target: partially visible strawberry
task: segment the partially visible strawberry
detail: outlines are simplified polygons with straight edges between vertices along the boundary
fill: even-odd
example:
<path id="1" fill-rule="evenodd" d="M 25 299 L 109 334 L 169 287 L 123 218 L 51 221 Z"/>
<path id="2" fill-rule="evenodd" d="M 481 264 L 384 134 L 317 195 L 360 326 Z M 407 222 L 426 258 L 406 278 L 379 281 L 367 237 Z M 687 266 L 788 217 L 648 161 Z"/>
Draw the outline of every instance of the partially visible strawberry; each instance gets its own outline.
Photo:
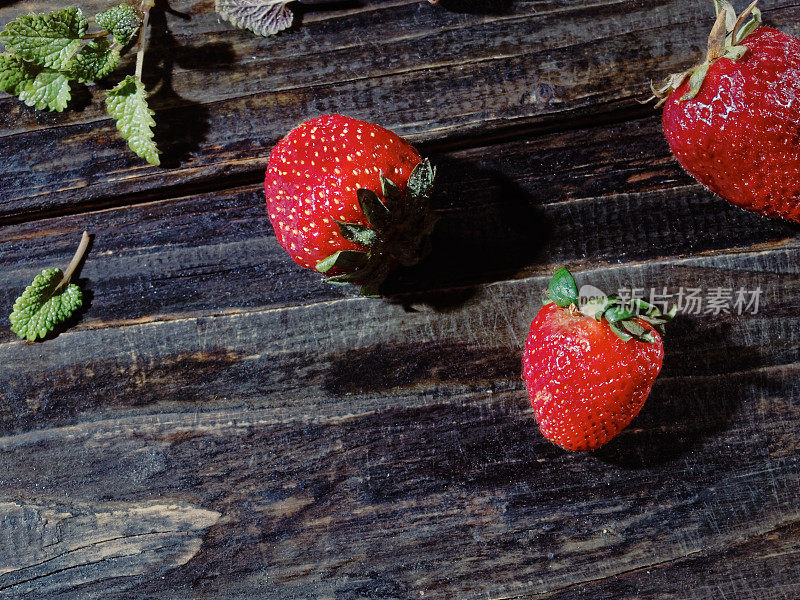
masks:
<path id="1" fill-rule="evenodd" d="M 754 1 L 738 18 L 728 1 L 716 0 L 717 20 L 709 37 L 706 60 L 687 71 L 671 76 L 661 89 L 653 92 L 666 103 L 663 113 L 664 133 L 674 154 L 682 166 L 700 182 L 733 204 L 764 215 L 800 222 L 800 40 L 770 27 L 759 27 L 762 19 Z"/>
<path id="2" fill-rule="evenodd" d="M 423 160 L 412 146 L 395 134 L 379 126 L 340 115 L 325 115 L 305 122 L 291 131 L 271 152 L 265 179 L 265 186 L 268 214 L 280 244 L 298 264 L 328 275 L 328 282 L 360 284 L 363 295 L 374 296 L 390 271 L 398 265 L 409 266 L 415 264 L 427 250 L 427 239 L 436 221 L 429 209 L 435 171 L 427 160 Z"/>
<path id="3" fill-rule="evenodd" d="M 663 325 L 675 315 L 675 309 L 663 315 L 654 307 L 640 299 L 627 306 L 614 296 L 589 301 L 581 310 L 578 306 L 578 291 L 573 277 L 565 267 L 556 272 L 548 288 L 546 303 L 532 322 L 523 357 L 523 375 L 537 422 L 542 433 L 548 440 L 568 450 L 594 450 L 609 441 L 628 425 L 641 409 L 661 368 L 664 354 L 661 336 Z"/>

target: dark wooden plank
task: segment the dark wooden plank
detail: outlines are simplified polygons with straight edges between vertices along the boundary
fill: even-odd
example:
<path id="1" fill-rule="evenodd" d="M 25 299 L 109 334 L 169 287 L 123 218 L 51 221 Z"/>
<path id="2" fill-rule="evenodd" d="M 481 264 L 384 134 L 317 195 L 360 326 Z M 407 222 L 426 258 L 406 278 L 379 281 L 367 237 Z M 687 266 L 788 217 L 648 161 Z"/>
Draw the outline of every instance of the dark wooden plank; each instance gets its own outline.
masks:
<path id="1" fill-rule="evenodd" d="M 454 397 L 477 390 L 522 390 L 519 378 L 520 350 L 547 281 L 546 275 L 476 287 L 454 310 L 416 304 L 412 313 L 397 304 L 354 297 L 292 307 L 255 309 L 224 314 L 174 317 L 146 322 L 122 322 L 98 328 L 75 328 L 44 344 L 31 345 L 14 340 L 0 344 L 0 414 L 4 432 L 70 423 L 119 411 L 201 410 L 213 406 L 270 406 L 289 415 L 300 409 L 322 414 L 363 411 L 363 404 L 407 402 L 426 403 L 436 397 Z M 625 285 L 645 288 L 666 286 L 673 294 L 681 288 L 762 289 L 761 305 L 756 315 L 687 315 L 674 324 L 668 344 L 671 358 L 664 367 L 664 376 L 715 376 L 715 386 L 723 373 L 793 364 L 800 359 L 798 312 L 798 243 L 794 241 L 765 250 L 655 261 L 589 269 L 585 279 L 610 293 Z M 679 395 L 689 393 L 680 385 L 674 392 Z"/>
<path id="2" fill-rule="evenodd" d="M 200 550 L 185 565 L 108 581 L 112 590 L 127 588 L 127 597 L 170 598 L 403 598 L 418 597 L 457 598 L 577 597 L 579 590 L 623 590 L 628 595 L 592 595 L 597 598 L 636 597 L 640 588 L 654 598 L 676 587 L 675 576 L 694 570 L 704 574 L 706 588 L 694 588 L 692 598 L 715 598 L 732 583 L 724 557 L 752 562 L 744 573 L 757 574 L 787 564 L 784 553 L 797 550 L 800 512 L 800 458 L 796 452 L 798 365 L 686 380 L 680 395 L 669 389 L 673 377 L 658 383 L 642 416 L 604 451 L 587 455 L 567 454 L 539 438 L 526 402 L 517 391 L 440 396 L 422 404 L 364 402 L 360 411 L 324 415 L 308 402 L 288 414 L 278 408 L 128 417 L 1 438 L 3 493 L 16 498 L 34 493 L 39 504 L 55 503 L 65 495 L 80 503 L 135 503 L 141 499 L 178 498 L 202 510 L 223 515 L 207 532 Z M 81 588 L 41 570 L 41 585 L 59 585 L 60 598 L 81 598 L 85 590 L 96 590 L 91 561 L 80 567 L 89 576 Z M 9 594 L 19 593 L 14 571 L 0 575 L 0 588 Z M 769 577 L 791 596 L 798 583 L 788 574 Z M 735 597 L 745 600 L 765 598 L 752 580 Z M 774 551 L 755 562 L 752 557 L 759 549 Z"/>
<path id="3" fill-rule="evenodd" d="M 400 301 L 455 307 L 469 297 L 471 285 L 551 272 L 560 262 L 585 267 L 797 240 L 800 230 L 795 226 L 757 217 L 724 203 L 696 185 L 678 167 L 659 135 L 658 119 L 651 119 L 529 138 L 434 156 L 441 174 L 440 193 L 434 204 L 441 216 L 431 257 L 418 267 L 397 273 L 385 288 Z M 318 275 L 296 267 L 276 243 L 264 209 L 262 188 L 258 185 L 10 226 L 0 229 L 0 249 L 5 267 L 0 275 L 0 305 L 9 310 L 15 297 L 42 267 L 63 265 L 70 259 L 80 231 L 87 228 L 96 237 L 81 276 L 93 298 L 79 327 L 101 327 L 113 322 L 161 319 L 318 302 L 354 295 L 355 290 L 326 286 Z M 0 323 L 0 340 L 11 340 L 7 322 Z"/>
<path id="4" fill-rule="evenodd" d="M 386 1 L 315 15 L 297 29 L 267 41 L 229 28 L 214 15 L 211 3 L 176 2 L 172 8 L 191 17 L 156 12 L 151 69 L 160 83 L 154 100 L 167 169 L 147 167 L 130 154 L 114 132 L 98 100 L 61 115 L 43 115 L 27 109 L 11 98 L 1 99 L 0 126 L 4 160 L 0 168 L 0 220 L 13 221 L 45 214 L 72 212 L 88 205 L 101 206 L 175 195 L 195 187 L 256 180 L 271 147 L 292 125 L 310 116 L 335 111 L 381 123 L 416 142 L 440 144 L 448 140 L 520 127 L 540 127 L 589 114 L 619 120 L 644 110 L 630 100 L 644 93 L 647 81 L 695 61 L 708 29 L 708 20 L 698 18 L 696 2 L 603 2 L 587 5 L 558 2 L 510 2 L 500 15 L 461 12 L 410 0 L 398 3 Z M 796 33 L 800 10 L 786 0 L 765 7 L 772 22 Z M 20 3 L 0 9 L 0 20 L 6 21 L 27 9 Z M 98 4 L 86 1 L 87 11 Z"/>

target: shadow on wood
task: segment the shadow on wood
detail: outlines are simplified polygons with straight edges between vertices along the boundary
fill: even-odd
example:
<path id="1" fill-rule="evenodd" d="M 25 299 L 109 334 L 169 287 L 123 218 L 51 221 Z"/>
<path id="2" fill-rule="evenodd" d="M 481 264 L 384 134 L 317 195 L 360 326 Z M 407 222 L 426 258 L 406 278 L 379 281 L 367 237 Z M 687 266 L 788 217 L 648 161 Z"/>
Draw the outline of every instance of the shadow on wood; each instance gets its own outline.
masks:
<path id="1" fill-rule="evenodd" d="M 145 58 L 146 64 L 143 78 L 148 89 L 159 88 L 149 99 L 150 107 L 157 112 L 154 140 L 161 151 L 161 167 L 177 167 L 201 146 L 209 131 L 209 110 L 200 102 L 186 99 L 178 94 L 173 87 L 173 70 L 176 64 L 187 69 L 201 69 L 205 71 L 229 71 L 234 69 L 236 56 L 230 43 L 213 43 L 200 46 L 183 46 L 170 31 L 166 18 L 167 13 L 187 21 L 191 16 L 172 10 L 165 0 L 159 0 L 151 11 L 151 44 Z M 153 59 L 159 56 L 157 64 Z"/>
<path id="2" fill-rule="evenodd" d="M 732 381 L 724 376 L 724 372 L 749 371 L 764 366 L 765 358 L 757 349 L 738 345 L 730 337 L 731 325 L 723 324 L 714 331 L 698 332 L 695 322 L 680 317 L 669 324 L 665 344 L 665 360 L 661 379 L 657 381 L 642 410 L 626 430 L 595 454 L 602 460 L 626 468 L 641 468 L 661 465 L 683 456 L 710 436 L 723 432 L 730 427 L 745 395 L 744 387 L 769 388 L 769 376 L 756 372 L 745 375 L 745 387 L 740 380 Z M 710 360 L 706 353 L 701 363 L 691 350 L 692 340 L 699 334 L 719 341 L 720 353 Z"/>
<path id="3" fill-rule="evenodd" d="M 491 387 L 497 380 L 516 381 L 520 376 L 521 354 L 506 348 L 477 348 L 466 343 L 445 342 L 424 344 L 382 344 L 345 352 L 331 362 L 324 384 L 325 390 L 336 395 L 355 393 L 380 393 L 403 388 L 407 389 L 423 383 L 461 383 L 465 385 L 479 385 L 480 381 Z"/>
<path id="4" fill-rule="evenodd" d="M 415 267 L 399 270 L 388 279 L 382 292 L 393 301 L 409 306 L 415 303 L 424 303 L 438 310 L 456 309 L 476 292 L 466 287 L 505 279 L 534 262 L 550 236 L 551 226 L 543 212 L 519 185 L 501 172 L 472 162 L 450 158 L 434 159 L 438 173 L 437 192 L 432 205 L 441 218 L 431 237 L 432 249 L 430 255 Z M 430 289 L 439 290 L 431 294 Z"/>

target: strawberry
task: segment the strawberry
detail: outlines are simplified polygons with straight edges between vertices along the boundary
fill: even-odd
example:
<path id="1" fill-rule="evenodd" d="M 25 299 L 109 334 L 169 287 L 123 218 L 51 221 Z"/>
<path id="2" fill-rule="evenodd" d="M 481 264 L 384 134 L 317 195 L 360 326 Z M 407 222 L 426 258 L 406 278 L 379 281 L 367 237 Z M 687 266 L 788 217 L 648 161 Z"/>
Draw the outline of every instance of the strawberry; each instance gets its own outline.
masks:
<path id="1" fill-rule="evenodd" d="M 707 187 L 735 205 L 765 215 L 800 222 L 800 40 L 770 27 L 759 27 L 762 18 L 754 2 L 737 18 L 729 2 L 715 0 L 718 16 L 709 38 L 706 60 L 687 71 L 671 76 L 660 90 L 653 90 L 665 105 L 663 113 L 664 132 L 673 153 L 685 170 Z"/>
<path id="2" fill-rule="evenodd" d="M 413 147 L 397 135 L 379 126 L 339 115 L 325 115 L 306 121 L 288 133 L 271 151 L 265 181 L 267 210 L 279 243 L 298 264 L 326 275 L 329 282 L 340 284 L 360 284 L 363 295 L 376 296 L 381 283 L 396 265 L 415 265 L 427 249 L 427 236 L 431 233 L 435 219 L 429 208 L 435 171 L 427 160 L 423 160 Z"/>
<path id="3" fill-rule="evenodd" d="M 578 292 L 574 279 L 566 268 L 561 268 L 555 274 L 548 288 L 545 304 L 531 324 L 523 359 L 523 375 L 537 422 L 542 433 L 548 440 L 568 450 L 594 450 L 609 441 L 628 425 L 641 409 L 661 368 L 664 356 L 662 339 L 663 327 L 675 314 L 675 308 L 665 315 L 648 303 L 638 300 L 626 304 L 614 296 L 592 299 L 579 309 Z"/>

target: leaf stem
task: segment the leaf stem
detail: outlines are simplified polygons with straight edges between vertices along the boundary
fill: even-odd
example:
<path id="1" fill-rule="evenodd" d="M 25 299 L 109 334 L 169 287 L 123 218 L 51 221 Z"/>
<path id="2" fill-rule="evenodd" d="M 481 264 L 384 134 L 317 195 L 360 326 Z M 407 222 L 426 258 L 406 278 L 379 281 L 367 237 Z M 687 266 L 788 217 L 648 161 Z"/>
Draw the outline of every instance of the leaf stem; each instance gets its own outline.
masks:
<path id="1" fill-rule="evenodd" d="M 62 280 L 54 290 L 53 294 L 57 293 L 62 289 L 67 286 L 75 271 L 83 259 L 88 247 L 90 241 L 90 237 L 87 231 L 84 231 L 82 235 L 80 243 L 73 257 L 65 271 Z"/>
<path id="2" fill-rule="evenodd" d="M 147 29 L 149 21 L 149 16 L 150 10 L 154 4 L 154 0 L 143 0 L 141 6 L 143 17 L 139 32 L 137 52 L 137 57 L 135 71 L 135 77 L 141 80 L 143 65 L 144 55 L 147 43 Z"/>
<path id="3" fill-rule="evenodd" d="M 89 34 L 86 34 L 80 38 L 83 40 L 89 40 L 109 36 L 110 32 L 106 30 L 103 30 L 98 32 Z"/>

